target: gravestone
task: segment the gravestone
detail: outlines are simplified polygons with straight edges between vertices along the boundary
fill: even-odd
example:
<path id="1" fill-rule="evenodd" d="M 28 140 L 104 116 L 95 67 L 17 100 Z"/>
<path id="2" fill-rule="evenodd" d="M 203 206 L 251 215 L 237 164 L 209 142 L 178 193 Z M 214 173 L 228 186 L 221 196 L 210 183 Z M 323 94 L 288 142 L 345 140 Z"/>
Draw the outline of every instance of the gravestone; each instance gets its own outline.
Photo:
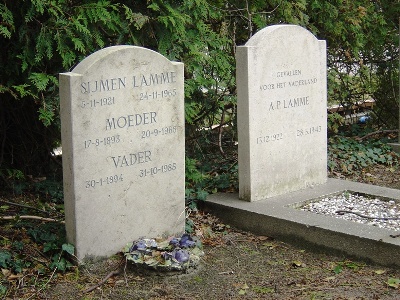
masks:
<path id="1" fill-rule="evenodd" d="M 256 201 L 325 183 L 327 179 L 327 104 L 326 71 L 326 43 L 317 39 L 314 35 L 302 27 L 294 25 L 275 25 L 263 29 L 257 33 L 243 46 L 237 47 L 236 59 L 237 68 L 238 112 L 239 198 L 248 201 Z"/>
<path id="2" fill-rule="evenodd" d="M 87 57 L 70 72 L 60 74 L 61 121 L 62 131 L 64 194 L 67 238 L 69 242 L 75 245 L 76 255 L 79 260 L 92 257 L 106 257 L 122 250 L 125 244 L 141 237 L 155 237 L 167 234 L 181 234 L 184 230 L 185 213 L 184 200 L 184 91 L 183 64 L 170 61 L 159 53 L 144 48 L 133 46 L 113 46 L 99 51 Z"/>

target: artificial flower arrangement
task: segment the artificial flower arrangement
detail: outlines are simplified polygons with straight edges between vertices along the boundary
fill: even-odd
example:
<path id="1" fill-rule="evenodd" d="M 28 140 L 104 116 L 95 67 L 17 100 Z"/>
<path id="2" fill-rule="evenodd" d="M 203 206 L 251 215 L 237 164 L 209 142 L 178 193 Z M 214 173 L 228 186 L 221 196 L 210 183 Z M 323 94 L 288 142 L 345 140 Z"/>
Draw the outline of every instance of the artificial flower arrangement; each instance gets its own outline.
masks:
<path id="1" fill-rule="evenodd" d="M 135 264 L 158 270 L 171 271 L 186 271 L 190 268 L 195 268 L 199 265 L 200 258 L 203 254 L 201 241 L 192 237 L 186 233 L 179 237 L 171 237 L 164 239 L 148 239 L 142 238 L 127 244 L 123 251 L 127 260 L 131 261 Z"/>

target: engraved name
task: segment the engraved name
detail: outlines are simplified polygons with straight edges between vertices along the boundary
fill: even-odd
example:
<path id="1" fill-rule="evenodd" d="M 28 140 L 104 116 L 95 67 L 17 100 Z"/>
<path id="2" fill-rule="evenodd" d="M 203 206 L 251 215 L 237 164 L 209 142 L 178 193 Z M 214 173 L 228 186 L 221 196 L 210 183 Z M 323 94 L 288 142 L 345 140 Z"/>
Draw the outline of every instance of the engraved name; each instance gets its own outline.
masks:
<path id="1" fill-rule="evenodd" d="M 109 91 L 112 91 L 122 89 L 126 87 L 126 77 L 120 78 L 119 76 L 118 78 L 114 78 L 98 80 L 93 81 L 83 82 L 81 84 L 81 93 L 85 94 L 90 93 Z"/>
<path id="2" fill-rule="evenodd" d="M 270 103 L 269 110 L 269 111 L 283 109 L 299 107 L 306 106 L 310 104 L 309 101 L 309 96 L 305 96 L 303 97 L 299 97 L 286 100 L 278 100 Z"/>
<path id="3" fill-rule="evenodd" d="M 112 160 L 114 164 L 115 168 L 127 167 L 132 166 L 137 164 L 141 164 L 149 162 L 151 162 L 151 151 L 147 150 L 145 151 L 140 151 L 136 153 L 132 153 L 125 155 L 111 156 Z"/>
<path id="4" fill-rule="evenodd" d="M 145 75 L 133 76 L 133 88 L 140 87 L 158 85 L 166 84 L 171 83 L 175 83 L 176 81 L 176 72 L 163 72 L 165 73 L 153 74 Z"/>
<path id="5" fill-rule="evenodd" d="M 157 123 L 156 116 L 157 118 L 157 112 L 143 112 L 145 113 L 138 114 L 134 114 L 106 119 L 106 130 L 120 129 L 121 128 L 137 126 L 142 125 L 146 125 L 150 124 Z"/>
<path id="6" fill-rule="evenodd" d="M 127 87 L 127 77 L 115 77 L 117 78 L 99 79 L 101 80 L 86 81 L 81 83 L 81 93 L 85 94 L 92 93 L 109 91 L 113 91 L 123 89 Z M 137 88 L 175 83 L 177 82 L 177 76 L 176 72 L 167 72 L 132 75 L 131 88 Z"/>

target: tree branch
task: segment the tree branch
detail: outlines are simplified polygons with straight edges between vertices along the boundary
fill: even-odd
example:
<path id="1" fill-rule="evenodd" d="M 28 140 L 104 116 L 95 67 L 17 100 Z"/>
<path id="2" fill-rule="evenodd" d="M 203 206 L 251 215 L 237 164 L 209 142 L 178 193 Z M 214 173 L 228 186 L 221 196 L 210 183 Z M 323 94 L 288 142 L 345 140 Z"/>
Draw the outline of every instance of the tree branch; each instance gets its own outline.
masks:
<path id="1" fill-rule="evenodd" d="M 365 135 L 366 136 L 360 137 L 357 139 L 360 140 L 360 141 L 377 134 L 386 133 L 386 134 L 391 133 L 397 133 L 400 131 L 396 129 L 394 130 L 380 130 L 373 132 L 370 133 Z"/>
<path id="2" fill-rule="evenodd" d="M 83 291 L 83 293 L 88 293 L 99 287 L 105 283 L 110 277 L 117 275 L 118 275 L 122 272 L 119 270 L 115 270 L 111 272 L 107 274 L 108 275 L 97 284 Z"/>
<path id="3" fill-rule="evenodd" d="M 43 221 L 48 222 L 52 222 L 65 223 L 65 221 L 53 219 L 54 218 L 47 218 L 36 216 L 28 215 L 25 215 L 21 216 L 0 216 L 0 220 L 10 220 L 27 219 L 31 219 Z"/>

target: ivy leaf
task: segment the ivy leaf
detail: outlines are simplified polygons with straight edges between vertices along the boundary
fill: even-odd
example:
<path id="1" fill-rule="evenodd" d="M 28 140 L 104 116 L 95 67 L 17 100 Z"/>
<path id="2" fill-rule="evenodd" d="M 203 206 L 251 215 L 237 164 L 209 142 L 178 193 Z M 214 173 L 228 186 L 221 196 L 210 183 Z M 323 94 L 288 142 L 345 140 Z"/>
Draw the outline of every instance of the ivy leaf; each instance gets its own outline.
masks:
<path id="1" fill-rule="evenodd" d="M 335 274 L 339 274 L 343 271 L 343 267 L 340 265 L 336 265 L 334 269 L 333 270 Z"/>
<path id="2" fill-rule="evenodd" d="M 11 261 L 11 254 L 7 251 L 0 251 L 0 267 L 7 268 L 8 263 Z"/>
<path id="3" fill-rule="evenodd" d="M 197 192 L 197 198 L 202 201 L 206 200 L 207 196 L 208 196 L 208 192 L 204 191 L 205 190 L 198 189 Z"/>
<path id="4" fill-rule="evenodd" d="M 63 244 L 62 246 L 62 250 L 70 254 L 70 255 L 74 255 L 74 246 L 71 244 Z"/>
<path id="5" fill-rule="evenodd" d="M 49 252 L 47 251 L 57 250 L 58 247 L 57 246 L 54 242 L 46 242 L 43 247 L 43 252 Z"/>

